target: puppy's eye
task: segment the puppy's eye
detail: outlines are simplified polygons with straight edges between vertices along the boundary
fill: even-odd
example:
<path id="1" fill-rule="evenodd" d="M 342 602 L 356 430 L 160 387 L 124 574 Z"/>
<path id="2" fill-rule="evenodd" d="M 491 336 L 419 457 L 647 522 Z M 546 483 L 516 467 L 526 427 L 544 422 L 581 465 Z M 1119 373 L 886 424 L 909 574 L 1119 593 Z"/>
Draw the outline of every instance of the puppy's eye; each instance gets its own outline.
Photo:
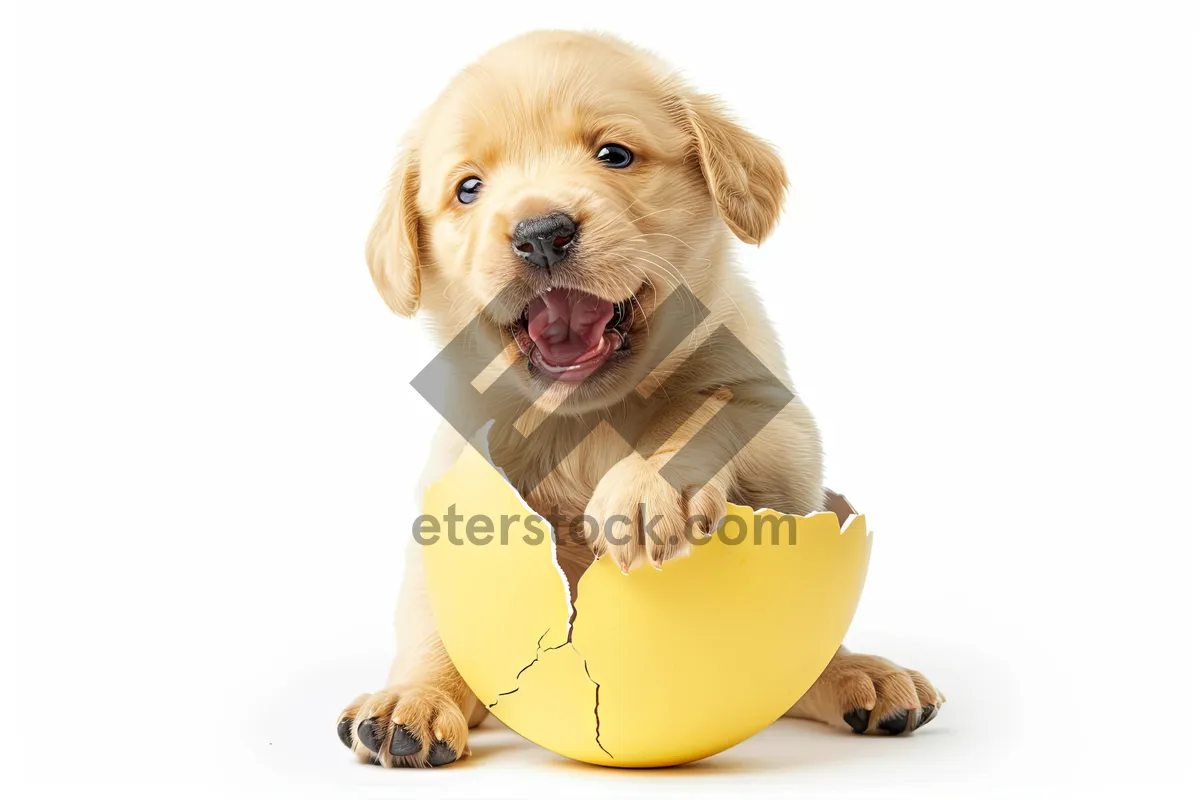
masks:
<path id="1" fill-rule="evenodd" d="M 606 144 L 599 149 L 596 154 L 596 158 L 606 166 L 612 168 L 624 168 L 629 166 L 633 160 L 633 153 L 628 149 L 620 145 L 614 144 Z"/>
<path id="2" fill-rule="evenodd" d="M 482 180 L 472 176 L 461 181 L 456 190 L 457 199 L 464 204 L 469 204 L 478 198 L 480 192 L 483 186 Z"/>

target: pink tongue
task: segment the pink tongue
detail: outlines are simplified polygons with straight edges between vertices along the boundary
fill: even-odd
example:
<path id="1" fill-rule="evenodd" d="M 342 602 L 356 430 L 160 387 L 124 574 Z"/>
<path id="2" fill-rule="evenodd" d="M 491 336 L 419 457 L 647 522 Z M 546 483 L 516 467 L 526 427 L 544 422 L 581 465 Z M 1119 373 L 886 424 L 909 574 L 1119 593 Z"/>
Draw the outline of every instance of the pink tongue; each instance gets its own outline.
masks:
<path id="1" fill-rule="evenodd" d="M 540 295 L 530 303 L 527 313 L 529 335 L 546 362 L 556 366 L 568 366 L 577 362 L 595 348 L 602 340 L 606 326 L 614 314 L 614 304 L 589 294 L 561 289 L 556 289 Z"/>

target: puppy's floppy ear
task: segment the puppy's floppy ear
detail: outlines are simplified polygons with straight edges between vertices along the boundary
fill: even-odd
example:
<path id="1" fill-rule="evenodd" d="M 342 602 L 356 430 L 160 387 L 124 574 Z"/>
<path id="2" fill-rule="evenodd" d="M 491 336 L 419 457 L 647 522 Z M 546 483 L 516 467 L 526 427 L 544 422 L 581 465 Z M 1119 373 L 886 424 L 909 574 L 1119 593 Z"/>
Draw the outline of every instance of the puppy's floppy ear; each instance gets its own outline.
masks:
<path id="1" fill-rule="evenodd" d="M 746 243 L 759 244 L 765 240 L 778 221 L 787 187 L 787 175 L 782 161 L 772 146 L 734 122 L 718 101 L 713 97 L 691 94 L 684 97 L 685 117 L 697 151 L 701 168 L 709 189 L 724 220 L 737 237 Z"/>
<path id="2" fill-rule="evenodd" d="M 414 315 L 419 306 L 421 282 L 420 275 L 420 217 L 417 209 L 416 198 L 419 182 L 417 160 L 414 149 L 406 148 L 398 157 L 377 218 L 368 237 L 366 256 L 371 275 L 377 290 L 387 305 L 397 314 L 408 316 Z"/>

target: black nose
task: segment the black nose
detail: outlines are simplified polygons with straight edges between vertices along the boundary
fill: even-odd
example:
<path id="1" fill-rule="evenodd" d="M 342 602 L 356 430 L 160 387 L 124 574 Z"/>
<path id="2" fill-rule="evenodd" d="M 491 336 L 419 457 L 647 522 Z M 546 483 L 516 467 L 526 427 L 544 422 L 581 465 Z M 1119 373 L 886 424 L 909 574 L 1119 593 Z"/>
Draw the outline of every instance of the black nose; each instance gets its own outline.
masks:
<path id="1" fill-rule="evenodd" d="M 562 260 L 574 239 L 577 230 L 575 222 L 564 213 L 556 212 L 544 216 L 521 221 L 515 227 L 512 237 L 513 251 L 536 267 L 549 269 Z"/>

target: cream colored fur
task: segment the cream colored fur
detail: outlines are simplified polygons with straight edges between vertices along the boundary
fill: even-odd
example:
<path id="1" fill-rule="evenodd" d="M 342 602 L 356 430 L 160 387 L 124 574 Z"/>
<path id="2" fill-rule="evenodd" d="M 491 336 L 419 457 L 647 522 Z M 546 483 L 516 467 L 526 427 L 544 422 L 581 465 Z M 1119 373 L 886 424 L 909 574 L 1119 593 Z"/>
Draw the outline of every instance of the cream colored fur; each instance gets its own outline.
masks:
<path id="1" fill-rule="evenodd" d="M 632 570 L 687 555 L 684 520 L 698 514 L 715 524 L 727 500 L 801 514 L 820 509 L 823 496 L 821 449 L 817 429 L 806 407 L 796 398 L 743 448 L 733 447 L 739 415 L 754 414 L 755 392 L 770 392 L 770 383 L 743 358 L 701 346 L 723 324 L 774 375 L 790 386 L 785 361 L 758 298 L 732 259 L 736 238 L 753 245 L 764 241 L 779 219 L 787 183 L 783 164 L 773 148 L 738 125 L 713 98 L 694 92 L 655 57 L 611 37 L 566 32 L 538 32 L 501 45 L 456 77 L 406 139 L 369 240 L 366 255 L 376 287 L 388 306 L 404 316 L 422 310 L 443 345 L 477 316 L 492 320 L 479 330 L 515 364 L 523 360 L 506 328 L 529 300 L 526 265 L 511 253 L 510 232 L 520 219 L 565 209 L 579 222 L 578 249 L 556 286 L 580 289 L 616 302 L 637 295 L 638 321 L 630 335 L 633 357 L 576 386 L 545 385 L 515 369 L 505 373 L 488 414 L 496 419 L 490 443 L 492 455 L 535 510 L 545 515 L 637 518 L 638 503 L 667 519 L 657 532 L 678 535 L 660 544 L 635 534 L 627 545 L 588 544 L 572 530 L 560 530 L 560 562 L 574 580 L 598 554 Z M 467 729 L 487 714 L 455 671 L 436 633 L 415 552 L 410 555 L 397 615 L 398 652 L 385 691 L 356 699 L 338 719 L 351 721 L 352 747 L 361 757 L 388 766 L 424 766 L 433 743 L 444 740 L 459 758 L 466 754 Z M 848 713 L 869 712 L 867 732 L 890 732 L 902 716 L 906 731 L 933 717 L 940 697 L 924 677 L 877 657 L 841 652 L 788 715 L 816 719 L 849 731 Z M 711 311 L 709 317 L 638 385 L 636 368 L 665 328 L 692 323 L 656 315 L 673 289 L 684 285 Z M 698 476 L 680 495 L 658 475 L 659 467 L 703 429 L 705 446 L 685 466 Z M 607 170 L 591 158 L 598 145 L 620 142 L 635 152 L 635 163 L 625 170 Z M 448 427 L 439 433 L 428 471 L 432 476 L 449 464 L 465 443 Z M 397 725 L 421 742 L 420 753 L 395 758 L 386 751 Z M 481 198 L 468 206 L 457 202 L 454 188 L 468 174 L 484 179 Z M 646 446 L 639 455 L 606 423 L 632 422 Z M 726 431 L 703 423 L 725 404 L 734 411 Z M 380 752 L 371 752 L 358 735 L 363 723 L 371 725 Z M 521 399 L 539 397 L 540 413 L 520 415 Z M 634 391 L 653 398 L 648 408 L 625 402 Z M 582 445 L 571 448 L 581 431 L 588 434 Z"/>

